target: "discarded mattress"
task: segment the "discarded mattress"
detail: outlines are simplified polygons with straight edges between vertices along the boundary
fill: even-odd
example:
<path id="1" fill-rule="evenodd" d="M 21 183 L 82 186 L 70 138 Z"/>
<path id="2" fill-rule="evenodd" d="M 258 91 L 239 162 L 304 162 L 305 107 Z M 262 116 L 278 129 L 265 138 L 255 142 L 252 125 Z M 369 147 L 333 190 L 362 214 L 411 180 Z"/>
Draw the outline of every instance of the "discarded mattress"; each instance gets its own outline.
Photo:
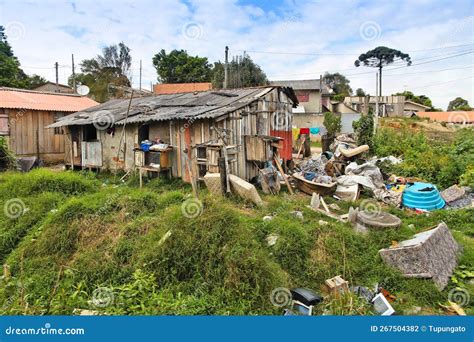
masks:
<path id="1" fill-rule="evenodd" d="M 403 191 L 402 202 L 403 206 L 410 208 L 417 209 L 431 210 L 440 209 L 445 206 L 445 202 L 441 196 L 436 186 L 432 184 L 428 183 L 415 182 L 411 185 L 407 185 Z"/>
<path id="2" fill-rule="evenodd" d="M 384 262 L 398 269 L 407 277 L 432 279 L 438 288 L 441 290 L 445 288 L 457 264 L 457 254 L 459 250 L 459 246 L 455 240 L 446 224 L 442 222 L 436 228 L 416 234 L 412 239 L 403 241 L 396 246 L 380 250 L 379 253 Z"/>

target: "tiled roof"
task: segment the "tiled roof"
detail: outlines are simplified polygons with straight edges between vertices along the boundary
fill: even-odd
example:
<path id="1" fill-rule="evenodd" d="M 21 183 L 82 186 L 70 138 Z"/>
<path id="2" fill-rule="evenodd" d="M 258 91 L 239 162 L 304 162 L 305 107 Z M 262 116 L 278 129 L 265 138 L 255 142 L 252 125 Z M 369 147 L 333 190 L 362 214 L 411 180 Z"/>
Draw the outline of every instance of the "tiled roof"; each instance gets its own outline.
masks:
<path id="1" fill-rule="evenodd" d="M 417 112 L 416 115 L 423 118 L 428 118 L 433 121 L 443 122 L 458 123 L 464 124 L 469 123 L 474 123 L 474 111 L 453 111 L 449 112 Z"/>
<path id="2" fill-rule="evenodd" d="M 161 84 L 154 84 L 154 94 L 170 94 L 183 93 L 192 92 L 207 91 L 212 89 L 212 83 L 204 82 L 200 83 L 181 83 L 171 84 L 167 83 Z"/>
<path id="3" fill-rule="evenodd" d="M 20 89 L 0 87 L 0 108 L 15 109 L 40 110 L 48 111 L 69 112 L 76 112 L 98 105 L 99 103 L 87 97 L 71 94 L 44 92 Z"/>

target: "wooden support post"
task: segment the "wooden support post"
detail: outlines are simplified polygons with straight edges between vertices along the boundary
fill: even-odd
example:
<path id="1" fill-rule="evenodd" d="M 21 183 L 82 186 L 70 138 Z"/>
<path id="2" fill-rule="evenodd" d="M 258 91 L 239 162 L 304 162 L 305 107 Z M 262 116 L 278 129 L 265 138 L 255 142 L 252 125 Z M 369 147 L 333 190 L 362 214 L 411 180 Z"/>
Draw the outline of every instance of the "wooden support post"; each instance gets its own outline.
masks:
<path id="1" fill-rule="evenodd" d="M 218 165 L 220 174 L 221 184 L 221 191 L 223 195 L 227 195 L 227 182 L 228 176 L 226 172 L 226 170 L 225 163 L 226 165 L 225 158 L 223 157 L 219 157 L 218 160 Z"/>
<path id="2" fill-rule="evenodd" d="M 294 194 L 293 189 L 292 189 L 290 184 L 280 164 L 279 159 L 277 154 L 275 157 L 274 155 L 274 160 L 278 169 L 280 172 L 290 193 L 292 195 Z"/>

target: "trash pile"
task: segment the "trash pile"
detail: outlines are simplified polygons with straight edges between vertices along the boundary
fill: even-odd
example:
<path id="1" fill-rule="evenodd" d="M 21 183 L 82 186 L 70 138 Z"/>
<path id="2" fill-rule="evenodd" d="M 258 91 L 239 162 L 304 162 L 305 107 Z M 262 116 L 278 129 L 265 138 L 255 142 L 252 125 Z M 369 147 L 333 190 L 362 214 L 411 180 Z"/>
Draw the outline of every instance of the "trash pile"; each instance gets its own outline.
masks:
<path id="1" fill-rule="evenodd" d="M 436 185 L 424 182 L 420 179 L 407 177 L 400 177 L 396 175 L 384 175 L 377 165 L 381 162 L 396 164 L 401 163 L 402 159 L 392 156 L 380 158 L 374 157 L 369 159 L 363 154 L 370 150 L 368 145 L 357 146 L 354 134 L 341 134 L 335 138 L 334 142 L 330 147 L 331 151 L 326 151 L 301 162 L 292 175 L 299 190 L 311 195 L 315 193 L 322 195 L 331 195 L 337 199 L 347 201 L 356 201 L 360 196 L 361 191 L 365 190 L 376 200 L 395 207 L 403 207 L 416 210 L 418 212 L 424 212 L 443 208 L 452 209 L 474 206 L 474 191 L 468 187 L 460 187 L 455 185 L 441 192 L 437 189 Z"/>

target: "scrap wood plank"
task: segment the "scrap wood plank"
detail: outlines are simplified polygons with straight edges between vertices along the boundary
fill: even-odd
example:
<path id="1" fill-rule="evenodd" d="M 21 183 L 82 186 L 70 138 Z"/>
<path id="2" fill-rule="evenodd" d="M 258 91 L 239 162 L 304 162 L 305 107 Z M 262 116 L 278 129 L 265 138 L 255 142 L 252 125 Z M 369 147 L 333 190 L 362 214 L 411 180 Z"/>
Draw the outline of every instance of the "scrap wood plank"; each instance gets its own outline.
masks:
<path id="1" fill-rule="evenodd" d="M 340 216 L 337 215 L 319 208 L 315 208 L 309 205 L 307 207 L 314 211 L 315 211 L 331 218 L 343 223 L 347 223 L 346 215 Z"/>
<path id="2" fill-rule="evenodd" d="M 278 159 L 277 160 L 277 156 L 274 156 L 274 160 L 278 169 L 280 172 L 290 193 L 292 195 L 294 194 L 293 189 L 292 189 L 290 184 L 282 168 Z"/>

